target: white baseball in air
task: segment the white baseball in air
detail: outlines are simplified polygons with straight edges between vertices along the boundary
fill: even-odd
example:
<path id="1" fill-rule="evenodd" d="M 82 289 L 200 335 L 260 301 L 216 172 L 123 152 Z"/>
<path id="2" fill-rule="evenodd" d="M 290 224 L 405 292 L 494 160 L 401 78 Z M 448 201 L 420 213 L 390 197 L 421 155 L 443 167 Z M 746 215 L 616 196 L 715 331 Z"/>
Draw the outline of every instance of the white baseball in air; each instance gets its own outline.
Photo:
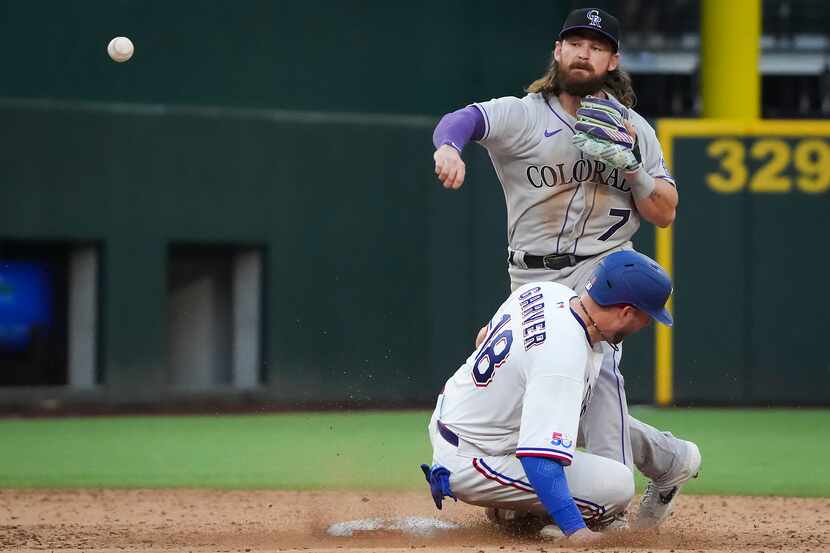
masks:
<path id="1" fill-rule="evenodd" d="M 108 43 L 107 51 L 112 60 L 119 62 L 124 62 L 130 59 L 134 52 L 134 47 L 132 41 L 126 37 L 115 37 Z"/>

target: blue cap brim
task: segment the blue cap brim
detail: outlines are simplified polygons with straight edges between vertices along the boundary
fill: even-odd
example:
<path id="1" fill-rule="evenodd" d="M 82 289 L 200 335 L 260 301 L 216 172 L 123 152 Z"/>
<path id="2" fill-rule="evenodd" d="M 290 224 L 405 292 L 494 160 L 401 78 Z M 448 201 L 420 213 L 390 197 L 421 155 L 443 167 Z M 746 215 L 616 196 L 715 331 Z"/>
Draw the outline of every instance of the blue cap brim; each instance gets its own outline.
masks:
<path id="1" fill-rule="evenodd" d="M 673 320 L 672 316 L 666 308 L 664 308 L 660 311 L 655 313 L 649 313 L 650 316 L 655 320 L 667 326 L 673 326 Z"/>

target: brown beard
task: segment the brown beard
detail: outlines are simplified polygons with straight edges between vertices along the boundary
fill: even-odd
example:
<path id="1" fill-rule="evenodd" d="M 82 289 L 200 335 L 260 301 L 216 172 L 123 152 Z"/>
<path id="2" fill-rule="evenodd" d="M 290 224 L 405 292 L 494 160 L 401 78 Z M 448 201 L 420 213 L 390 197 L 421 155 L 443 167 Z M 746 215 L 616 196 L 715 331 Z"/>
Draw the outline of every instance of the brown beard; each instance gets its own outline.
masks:
<path id="1" fill-rule="evenodd" d="M 610 91 L 625 107 L 634 107 L 636 103 L 636 95 L 633 90 L 630 76 L 619 67 L 606 73 L 603 80 L 602 89 Z M 549 67 L 545 74 L 528 85 L 527 92 L 532 93 L 541 93 L 546 99 L 564 92 L 563 86 L 562 70 L 556 59 L 554 50 L 551 54 Z"/>
<path id="2" fill-rule="evenodd" d="M 562 90 L 573 96 L 582 97 L 595 94 L 602 89 L 606 75 L 604 74 L 599 76 L 590 72 L 588 77 L 583 79 L 576 78 L 571 74 L 572 68 L 570 68 L 566 71 L 561 69 L 556 77 Z"/>

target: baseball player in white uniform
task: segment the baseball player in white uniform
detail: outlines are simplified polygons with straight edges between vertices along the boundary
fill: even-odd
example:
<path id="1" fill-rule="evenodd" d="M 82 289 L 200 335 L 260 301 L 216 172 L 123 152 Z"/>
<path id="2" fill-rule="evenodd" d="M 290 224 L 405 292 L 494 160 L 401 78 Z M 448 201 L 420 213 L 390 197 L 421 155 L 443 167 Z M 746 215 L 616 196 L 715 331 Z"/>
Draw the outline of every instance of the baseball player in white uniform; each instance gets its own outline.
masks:
<path id="1" fill-rule="evenodd" d="M 654 129 L 630 107 L 635 99 L 628 76 L 619 69 L 619 24 L 613 16 L 599 9 L 579 9 L 568 15 L 556 43 L 548 73 L 530 85 L 524 98 L 504 97 L 474 104 L 444 116 L 434 131 L 435 171 L 446 188 L 458 188 L 464 183 L 465 167 L 460 154 L 468 141 L 476 141 L 487 149 L 505 194 L 508 220 L 509 272 L 513 291 L 530 281 L 552 281 L 580 291 L 597 265 L 610 253 L 632 249 L 631 239 L 643 219 L 662 227 L 673 223 L 678 199 L 675 181 L 667 170 Z M 702 459 L 696 445 L 644 424 L 628 414 L 623 378 L 618 368 L 623 348 L 606 344 L 602 368 L 580 427 L 580 440 L 589 452 L 636 467 L 651 480 L 642 498 L 636 527 L 656 527 L 668 516 L 680 486 L 697 474 Z"/>
<path id="2" fill-rule="evenodd" d="M 581 296 L 566 286 L 550 282 L 532 282 L 519 286 L 496 312 L 488 324 L 486 337 L 445 385 L 428 426 L 433 450 L 433 464 L 422 466 L 438 509 L 447 496 L 475 505 L 548 514 L 563 533 L 584 544 L 598 537 L 585 523 L 600 526 L 626 509 L 635 491 L 632 471 L 619 461 L 575 450 L 580 414 L 585 410 L 601 368 L 604 352 L 600 342 L 616 343 L 647 325 L 652 318 L 668 325 L 673 321 L 664 306 L 671 292 L 671 280 L 662 268 L 646 256 L 633 251 L 620 251 L 603 258 Z"/>

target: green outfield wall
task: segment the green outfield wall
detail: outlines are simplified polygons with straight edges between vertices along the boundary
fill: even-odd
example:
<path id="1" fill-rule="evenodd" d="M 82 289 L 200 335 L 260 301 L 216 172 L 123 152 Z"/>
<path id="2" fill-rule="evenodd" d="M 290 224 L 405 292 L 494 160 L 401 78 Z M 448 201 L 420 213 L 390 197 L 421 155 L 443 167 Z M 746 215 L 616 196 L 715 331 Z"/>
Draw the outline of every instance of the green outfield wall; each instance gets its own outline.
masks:
<path id="1" fill-rule="evenodd" d="M 221 2 L 103 1 L 47 3 L 6 1 L 0 21 L 0 60 L 6 76 L 0 83 L 0 257 L 39 245 L 65 265 L 61 248 L 80 245 L 97 251 L 96 389 L 148 397 L 170 387 L 171 253 L 187 247 L 253 249 L 262 255 L 261 335 L 257 381 L 270 398 L 282 402 L 347 401 L 428 402 L 469 352 L 475 332 L 507 294 L 504 197 L 485 152 L 475 145 L 467 149 L 468 182 L 460 192 L 444 191 L 433 176 L 431 132 L 440 114 L 479 99 L 522 93 L 523 87 L 543 72 L 566 5 L 534 6 L 533 18 L 495 0 L 469 4 L 310 1 L 301 4 L 269 1 Z M 654 399 L 656 352 L 671 401 L 686 403 L 830 403 L 830 370 L 819 349 L 828 306 L 824 297 L 811 295 L 824 272 L 823 220 L 830 174 L 827 133 L 806 122 L 785 129 L 726 127 L 711 135 L 660 134 L 680 187 L 681 201 L 670 250 L 676 282 L 675 330 L 657 343 L 650 330 L 626 341 L 622 367 L 630 400 L 646 403 Z M 129 35 L 137 45 L 134 59 L 118 65 L 105 56 L 106 43 L 115 35 Z M 645 224 L 635 240 L 639 250 L 659 257 L 653 227 Z M 32 41 L 30 29 L 37 27 L 47 39 Z"/>
<path id="2" fill-rule="evenodd" d="M 9 0 L 0 5 L 0 64 L 6 77 L 0 80 L 0 96 L 83 100 L 381 113 L 438 114 L 478 99 L 520 93 L 525 85 L 543 73 L 567 7 L 554 2 L 533 5 L 532 14 L 500 1 L 399 3 L 371 0 L 356 2 L 321 0 L 294 2 L 267 0 L 179 0 L 87 0 L 80 2 Z M 132 38 L 136 53 L 128 63 L 116 64 L 107 57 L 106 47 L 111 38 L 121 35 Z M 44 39 L 33 40 L 33 29 Z"/>
<path id="3" fill-rule="evenodd" d="M 535 6 L 532 19 L 495 0 L 467 4 L 310 1 L 299 4 L 266 0 L 228 2 L 103 1 L 48 3 L 17 0 L 4 3 L 0 27 L 0 62 L 8 78 L 0 79 L 0 149 L 0 254 L 21 256 L 31 247 L 65 267 L 67 246 L 92 246 L 99 254 L 95 385 L 112 393 L 152 398 L 154 391 L 171 386 L 169 330 L 171 251 L 183 245 L 256 248 L 264 257 L 259 383 L 275 400 L 429 400 L 468 353 L 473 334 L 507 294 L 503 195 L 484 151 L 474 146 L 468 150 L 469 182 L 461 192 L 443 191 L 432 175 L 430 134 L 439 114 L 476 100 L 516 94 L 544 70 L 566 6 Z M 645 402 L 652 398 L 652 339 L 647 335 L 628 342 L 624 364 L 630 396 Z M 106 56 L 106 44 L 114 35 L 130 36 L 137 48 L 131 61 L 117 65 Z M 650 229 L 642 229 L 641 246 L 651 248 Z M 32 27 L 49 39 L 31 41 Z M 65 365 L 65 353 L 49 357 Z"/>
<path id="4" fill-rule="evenodd" d="M 170 247 L 177 244 L 242 245 L 264 251 L 263 341 L 261 383 L 276 401 L 429 401 L 470 351 L 475 332 L 507 295 L 505 216 L 503 194 L 484 150 L 473 145 L 468 152 L 469 178 L 461 192 L 445 191 L 433 176 L 431 132 L 435 119 L 418 117 L 326 115 L 290 112 L 140 107 L 17 102 L 1 104 L 0 163 L 5 168 L 0 195 L 0 236 L 5 242 L 74 241 L 96 244 L 101 254 L 99 384 L 108 390 L 150 391 L 167 387 L 167 275 Z M 625 364 L 631 396 L 647 402 L 651 396 L 650 337 L 627 347 Z"/>
<path id="5" fill-rule="evenodd" d="M 830 402 L 830 367 L 822 349 L 830 302 L 820 283 L 828 268 L 824 219 L 830 203 L 830 125 L 825 121 L 760 121 L 664 120 L 658 126 L 662 144 L 681 187 L 681 202 L 677 221 L 673 228 L 669 257 L 673 259 L 675 279 L 674 309 L 676 324 L 673 334 L 673 400 L 681 402 L 825 404 Z"/>

